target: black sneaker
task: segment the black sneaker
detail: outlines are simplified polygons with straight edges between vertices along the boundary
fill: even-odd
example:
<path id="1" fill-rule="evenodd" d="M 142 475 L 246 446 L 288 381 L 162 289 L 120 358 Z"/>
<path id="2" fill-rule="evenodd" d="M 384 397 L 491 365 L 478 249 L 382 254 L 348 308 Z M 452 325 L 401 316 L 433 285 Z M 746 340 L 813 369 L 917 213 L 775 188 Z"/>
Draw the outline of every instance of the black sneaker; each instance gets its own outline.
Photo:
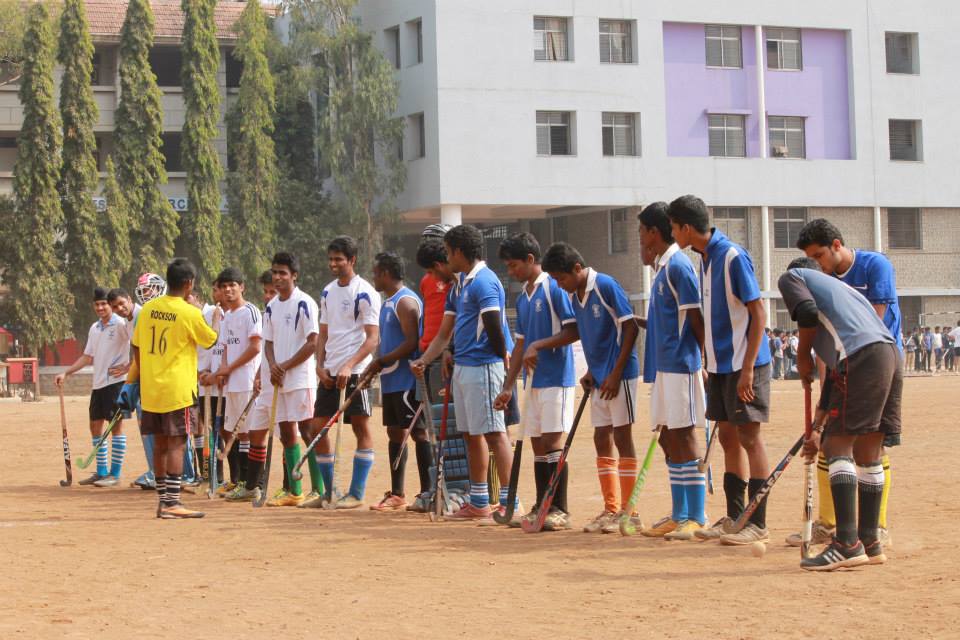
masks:
<path id="1" fill-rule="evenodd" d="M 101 476 L 93 472 L 89 477 L 79 481 L 77 485 L 89 486 L 87 485 L 92 485 L 96 482 L 105 478 L 107 476 Z"/>
<path id="2" fill-rule="evenodd" d="M 886 563 L 887 558 L 884 552 L 883 546 L 879 540 L 876 540 L 871 543 L 864 545 L 866 556 L 867 556 L 869 565 L 878 565 Z"/>
<path id="3" fill-rule="evenodd" d="M 846 546 L 835 539 L 818 555 L 811 558 L 806 558 L 801 561 L 801 568 L 810 571 L 831 571 L 839 568 L 860 566 L 869 562 L 864 546 L 858 540 L 853 546 Z"/>

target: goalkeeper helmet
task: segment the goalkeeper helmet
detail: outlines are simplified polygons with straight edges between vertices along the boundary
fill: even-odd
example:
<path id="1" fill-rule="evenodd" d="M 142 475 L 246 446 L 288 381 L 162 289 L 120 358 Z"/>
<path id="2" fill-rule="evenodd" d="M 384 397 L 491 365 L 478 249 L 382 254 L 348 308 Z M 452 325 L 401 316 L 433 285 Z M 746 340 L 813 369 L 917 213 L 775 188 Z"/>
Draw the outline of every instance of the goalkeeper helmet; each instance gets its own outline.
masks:
<path id="1" fill-rule="evenodd" d="M 135 291 L 135 295 L 139 304 L 144 304 L 150 300 L 165 294 L 167 289 L 166 283 L 162 277 L 153 273 L 145 273 L 139 277 Z"/>
<path id="2" fill-rule="evenodd" d="M 449 230 L 454 227 L 451 225 L 440 223 L 428 225 L 423 231 L 421 235 L 426 238 L 430 237 L 442 239 Z"/>

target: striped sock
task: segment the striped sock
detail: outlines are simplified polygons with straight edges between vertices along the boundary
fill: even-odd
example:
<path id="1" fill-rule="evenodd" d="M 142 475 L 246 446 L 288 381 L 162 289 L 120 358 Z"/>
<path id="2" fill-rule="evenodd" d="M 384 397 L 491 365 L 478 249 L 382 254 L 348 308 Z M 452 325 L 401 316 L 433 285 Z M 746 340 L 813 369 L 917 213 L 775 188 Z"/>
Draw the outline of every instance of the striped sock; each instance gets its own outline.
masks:
<path id="1" fill-rule="evenodd" d="M 324 494 L 332 490 L 334 482 L 334 465 L 335 457 L 333 453 L 325 454 L 316 453 L 315 456 L 322 479 L 322 483 L 326 488 Z"/>
<path id="2" fill-rule="evenodd" d="M 499 504 L 505 508 L 507 508 L 509 495 L 509 487 L 505 487 L 501 486 L 499 490 Z M 514 508 L 517 508 L 519 505 L 519 497 L 515 495 L 514 500 Z"/>
<path id="3" fill-rule="evenodd" d="M 166 477 L 166 483 L 165 506 L 170 507 L 180 504 L 181 476 L 169 474 Z"/>
<path id="4" fill-rule="evenodd" d="M 567 482 L 569 473 L 569 462 L 565 462 L 563 467 L 558 476 L 553 503 L 555 507 L 566 513 L 569 513 L 567 502 Z M 544 495 L 549 487 L 549 483 L 558 468 L 560 459 L 562 454 L 562 450 L 554 450 L 546 453 L 546 461 Z"/>
<path id="5" fill-rule="evenodd" d="M 166 506 L 166 480 L 165 476 L 160 476 L 155 479 L 156 489 L 157 494 L 160 506 L 162 507 Z"/>
<path id="6" fill-rule="evenodd" d="M 669 476 L 672 504 L 671 518 L 674 522 L 679 523 L 687 519 L 688 508 L 685 489 L 682 483 L 682 479 L 681 475 L 682 465 L 675 463 L 667 462 Z"/>
<path id="7" fill-rule="evenodd" d="M 626 509 L 638 476 L 638 459 L 630 457 L 621 457 L 619 461 L 619 466 L 618 470 L 620 489 L 621 511 Z"/>
<path id="8" fill-rule="evenodd" d="M 238 456 L 238 474 L 236 478 L 239 482 L 245 480 L 247 473 L 247 469 L 249 462 L 250 441 L 239 441 L 237 446 Z"/>
<path id="9" fill-rule="evenodd" d="M 828 462 L 831 488 L 836 516 L 836 538 L 842 543 L 848 546 L 855 544 L 857 540 L 857 520 L 856 516 L 857 498 L 857 472 L 852 458 L 844 456 L 830 458 Z"/>
<path id="10" fill-rule="evenodd" d="M 245 477 L 247 489 L 252 489 L 259 484 L 267 456 L 267 448 L 264 446 L 250 446 L 248 453 L 247 473 Z"/>
<path id="11" fill-rule="evenodd" d="M 480 509 L 486 509 L 489 505 L 489 489 L 487 483 L 478 483 L 470 482 L 470 504 L 474 507 Z"/>
<path id="12" fill-rule="evenodd" d="M 127 439 L 127 435 L 113 435 L 111 442 L 111 464 L 110 475 L 117 478 L 120 476 L 125 455 Z"/>
<path id="13" fill-rule="evenodd" d="M 608 457 L 597 457 L 596 462 L 601 491 L 603 497 L 605 510 L 613 513 L 617 512 L 619 507 L 618 490 L 618 482 L 617 463 L 616 459 Z"/>
<path id="14" fill-rule="evenodd" d="M 880 460 L 866 465 L 857 465 L 859 514 L 858 527 L 858 537 L 865 544 L 869 544 L 878 539 L 878 527 L 882 496 L 885 490 L 885 481 L 884 466 Z"/>
<path id="15" fill-rule="evenodd" d="M 677 478 L 685 497 L 684 503 L 685 507 L 685 519 L 697 522 L 702 525 L 706 524 L 705 506 L 706 496 L 706 474 L 698 471 L 698 458 L 694 460 L 677 464 Z"/>
<path id="16" fill-rule="evenodd" d="M 106 476 L 109 474 L 108 461 L 108 452 L 105 440 L 104 443 L 96 450 L 96 474 L 99 476 Z M 93 444 L 95 447 L 100 440 L 99 435 L 93 438 Z"/>
<path id="17" fill-rule="evenodd" d="M 359 449 L 355 451 L 353 463 L 353 469 L 350 487 L 349 494 L 358 499 L 362 500 L 365 494 L 367 480 L 375 459 L 375 453 L 373 449 Z"/>
<path id="18" fill-rule="evenodd" d="M 547 461 L 547 456 L 534 456 L 534 470 L 536 490 L 536 500 L 534 508 L 538 508 L 542 501 L 546 486 L 550 479 L 548 475 L 550 471 L 549 463 Z"/>

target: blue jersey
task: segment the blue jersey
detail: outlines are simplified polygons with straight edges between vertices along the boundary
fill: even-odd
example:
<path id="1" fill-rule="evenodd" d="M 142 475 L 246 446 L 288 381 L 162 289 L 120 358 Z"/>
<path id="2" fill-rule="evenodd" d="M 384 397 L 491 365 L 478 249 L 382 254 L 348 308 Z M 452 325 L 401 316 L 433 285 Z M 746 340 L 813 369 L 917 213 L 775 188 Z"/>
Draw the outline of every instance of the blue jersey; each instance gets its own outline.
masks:
<path id="1" fill-rule="evenodd" d="M 456 286 L 451 288 L 446 304 L 445 315 L 455 315 L 456 319 L 454 329 L 454 357 L 457 364 L 469 366 L 477 366 L 503 361 L 503 357 L 495 353 L 491 347 L 483 325 L 482 314 L 488 311 L 499 311 L 507 352 L 513 349 L 513 342 L 506 324 L 505 301 L 505 291 L 497 275 L 487 267 L 484 261 L 479 261 L 469 274 L 459 274 Z"/>
<path id="2" fill-rule="evenodd" d="M 654 300 L 651 295 L 648 304 L 646 318 L 647 322 L 645 332 L 644 350 L 643 371 L 643 382 L 652 384 L 655 380 L 656 376 L 656 328 L 653 316 L 653 304 Z"/>
<path id="3" fill-rule="evenodd" d="M 576 322 L 569 296 L 562 290 L 554 279 L 544 272 L 537 278 L 532 294 L 528 294 L 525 287 L 518 297 L 517 304 L 516 337 L 524 340 L 526 345 L 559 333 L 563 325 Z M 538 355 L 538 364 L 534 372 L 532 383 L 533 388 L 570 387 L 575 385 L 575 374 L 572 347 L 567 345 L 559 348 L 539 350 Z"/>
<path id="4" fill-rule="evenodd" d="M 705 345 L 708 371 L 712 373 L 732 373 L 742 369 L 748 342 L 751 318 L 746 304 L 761 298 L 749 252 L 731 241 L 720 230 L 712 229 L 712 235 L 701 261 L 702 303 L 705 328 Z M 768 364 L 771 359 L 768 341 L 762 337 L 754 365 L 758 367 Z"/>
<path id="5" fill-rule="evenodd" d="M 403 286 L 381 306 L 379 317 L 380 342 L 379 351 L 381 355 L 386 355 L 401 345 L 405 340 L 400 321 L 396 312 L 397 306 L 402 298 L 409 297 L 416 303 L 418 318 L 418 337 L 422 334 L 423 314 L 423 308 L 421 300 L 412 290 Z M 416 358 L 417 352 L 399 360 L 384 368 L 381 374 L 381 389 L 383 393 L 389 393 L 414 389 L 416 385 L 416 380 L 409 366 L 410 358 Z"/>
<path id="6" fill-rule="evenodd" d="M 819 321 L 813 343 L 813 347 L 818 356 L 831 368 L 836 368 L 837 363 L 869 345 L 876 343 L 892 343 L 896 342 L 867 299 L 846 284 L 817 270 L 799 268 L 789 270 L 780 277 L 778 284 L 783 299 L 792 316 L 796 317 L 796 307 L 806 300 L 816 304 Z"/>
<path id="7" fill-rule="evenodd" d="M 653 284 L 652 298 L 653 318 L 657 337 L 655 363 L 657 371 L 668 373 L 693 373 L 701 369 L 701 354 L 698 342 L 687 319 L 687 312 L 691 309 L 699 309 L 701 302 L 697 275 L 689 258 L 681 252 L 677 244 L 672 244 L 658 260 L 659 268 Z"/>
<path id="8" fill-rule="evenodd" d="M 582 345 L 588 368 L 598 386 L 602 384 L 613 369 L 619 356 L 622 342 L 622 323 L 633 321 L 634 313 L 625 292 L 615 279 L 605 274 L 601 274 L 588 267 L 585 296 L 582 301 L 574 292 L 573 306 Z M 622 380 L 629 380 L 639 377 L 639 362 L 635 349 L 631 349 L 630 356 L 621 375 Z"/>
<path id="9" fill-rule="evenodd" d="M 849 269 L 842 275 L 833 274 L 838 278 L 862 294 L 871 304 L 886 305 L 886 310 L 883 319 L 884 324 L 893 336 L 900 336 L 902 327 L 902 318 L 898 302 L 895 269 L 887 257 L 879 253 L 856 249 L 853 253 L 853 261 Z M 902 345 L 897 347 L 902 351 Z"/>

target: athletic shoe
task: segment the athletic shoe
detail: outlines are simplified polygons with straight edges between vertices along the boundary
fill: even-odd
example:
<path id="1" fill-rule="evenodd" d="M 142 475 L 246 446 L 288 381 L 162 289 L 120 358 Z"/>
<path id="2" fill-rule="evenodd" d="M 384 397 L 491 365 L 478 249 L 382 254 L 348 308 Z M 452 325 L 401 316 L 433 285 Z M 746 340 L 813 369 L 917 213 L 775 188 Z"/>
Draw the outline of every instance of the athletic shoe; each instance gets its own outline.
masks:
<path id="1" fill-rule="evenodd" d="M 561 531 L 571 529 L 570 515 L 561 510 L 556 508 L 552 508 L 545 519 L 543 529 L 549 531 Z M 532 517 L 535 521 L 536 514 Z"/>
<path id="2" fill-rule="evenodd" d="M 339 510 L 342 509 L 355 509 L 363 506 L 364 502 L 360 499 L 348 493 L 348 494 L 337 500 L 335 508 Z"/>
<path id="3" fill-rule="evenodd" d="M 476 507 L 468 503 L 457 511 L 448 516 L 448 519 L 464 521 L 477 521 L 492 520 L 492 509 L 488 506 L 481 508 Z"/>
<path id="4" fill-rule="evenodd" d="M 880 527 L 879 532 L 878 539 L 882 547 L 887 549 L 892 548 L 892 539 L 887 528 Z"/>
<path id="5" fill-rule="evenodd" d="M 667 516 L 654 523 L 651 528 L 642 530 L 641 535 L 648 537 L 663 537 L 667 534 L 676 530 L 679 524 L 669 516 Z"/>
<path id="6" fill-rule="evenodd" d="M 492 517 L 494 513 L 499 513 L 502 517 L 506 515 L 507 507 L 498 503 L 491 511 L 491 517 L 489 520 L 484 520 L 478 523 L 481 526 L 497 526 L 501 524 Z M 518 501 L 511 518 L 511 520 L 506 523 L 506 526 L 516 528 L 521 526 L 521 521 L 523 517 L 522 512 L 523 507 Z"/>
<path id="7" fill-rule="evenodd" d="M 405 510 L 418 513 L 426 513 L 430 511 L 430 506 L 432 498 L 430 494 L 426 492 L 424 492 L 417 495 L 413 503 L 407 506 Z"/>
<path id="8" fill-rule="evenodd" d="M 584 526 L 583 531 L 587 533 L 597 533 L 602 532 L 604 528 L 612 522 L 618 526 L 617 514 L 609 511 L 605 510 Z"/>
<path id="9" fill-rule="evenodd" d="M 325 501 L 325 497 L 315 492 L 310 493 L 305 501 L 298 505 L 298 508 L 309 509 L 320 509 L 324 508 Z M 310 498 L 311 494 L 315 497 Z"/>
<path id="10" fill-rule="evenodd" d="M 156 486 L 154 481 L 145 480 L 141 478 L 139 478 L 130 484 L 131 488 L 137 487 L 143 490 L 154 491 L 156 490 Z"/>
<path id="11" fill-rule="evenodd" d="M 761 528 L 752 523 L 748 522 L 741 531 L 734 533 L 725 533 L 721 535 L 719 539 L 722 544 L 736 546 L 749 545 L 755 542 L 767 542 L 769 539 L 769 534 L 767 528 Z"/>
<path id="12" fill-rule="evenodd" d="M 620 522 L 625 512 L 622 511 L 616 514 L 615 513 L 613 520 L 604 525 L 601 529 L 602 533 L 619 533 L 620 529 Z M 638 515 L 634 515 L 629 517 L 637 531 L 643 531 L 643 526 L 642 520 Z"/>
<path id="13" fill-rule="evenodd" d="M 532 523 L 536 521 L 538 510 L 536 506 L 521 517 L 515 517 L 507 524 L 511 528 L 518 528 L 522 527 L 522 523 L 525 521 Z"/>
<path id="14" fill-rule="evenodd" d="M 382 512 L 393 511 L 401 511 L 405 510 L 408 504 L 404 498 L 400 496 L 397 496 L 388 491 L 377 505 L 370 505 L 370 510 Z"/>
<path id="15" fill-rule="evenodd" d="M 834 539 L 819 555 L 809 558 L 805 558 L 801 560 L 800 568 L 811 571 L 831 571 L 839 568 L 860 566 L 870 562 L 863 545 L 858 541 L 853 545 L 847 546 Z"/>
<path id="16" fill-rule="evenodd" d="M 250 498 L 252 502 L 257 502 L 261 499 L 262 495 L 262 490 L 258 485 L 251 490 Z"/>
<path id="17" fill-rule="evenodd" d="M 159 517 L 162 519 L 190 519 L 201 518 L 205 515 L 203 512 L 187 509 L 183 504 L 177 504 L 169 507 L 164 507 L 159 510 Z"/>
<path id="18" fill-rule="evenodd" d="M 712 540 L 719 539 L 724 533 L 724 527 L 733 523 L 732 519 L 726 516 L 725 515 L 708 528 L 702 528 L 694 532 L 695 537 L 700 540 Z"/>
<path id="19" fill-rule="evenodd" d="M 110 475 L 107 476 L 95 481 L 93 485 L 97 487 L 113 487 L 119 485 L 119 480 L 117 477 Z"/>
<path id="20" fill-rule="evenodd" d="M 306 500 L 309 501 L 319 497 L 322 497 L 320 493 L 315 490 L 311 490 L 310 492 L 306 494 Z"/>
<path id="21" fill-rule="evenodd" d="M 295 495 L 284 492 L 283 496 L 276 497 L 266 502 L 267 506 L 276 507 L 285 507 L 290 506 L 295 507 L 303 503 L 306 497 L 302 495 Z"/>
<path id="22" fill-rule="evenodd" d="M 92 475 L 78 482 L 78 485 L 94 485 L 98 481 L 108 476 L 101 476 L 95 473 L 92 474 Z"/>
<path id="23" fill-rule="evenodd" d="M 238 485 L 238 483 L 228 482 L 221 485 L 216 491 L 216 495 L 221 498 L 226 496 L 226 494 L 234 490 Z"/>
<path id="24" fill-rule="evenodd" d="M 240 482 L 236 487 L 224 496 L 225 500 L 230 501 L 248 501 L 254 498 L 255 490 L 247 490 L 244 482 Z"/>
<path id="25" fill-rule="evenodd" d="M 868 545 L 864 545 L 865 552 L 868 558 L 868 565 L 877 565 L 884 564 L 887 560 L 882 543 L 878 540 L 876 540 Z"/>
<path id="26" fill-rule="evenodd" d="M 275 492 L 273 496 L 271 496 L 271 499 L 278 499 L 288 494 L 287 490 L 281 487 L 275 491 Z"/>
<path id="27" fill-rule="evenodd" d="M 835 527 L 829 527 L 818 519 L 813 524 L 811 544 L 821 545 L 830 543 L 835 533 Z M 802 534 L 798 532 L 789 535 L 786 539 L 786 543 L 792 547 L 800 547 L 802 543 Z"/>
<path id="28" fill-rule="evenodd" d="M 694 540 L 696 531 L 703 529 L 703 525 L 695 521 L 690 520 L 686 520 L 679 523 L 675 529 L 676 530 L 666 533 L 663 537 L 667 540 L 678 540 L 685 541 Z"/>

